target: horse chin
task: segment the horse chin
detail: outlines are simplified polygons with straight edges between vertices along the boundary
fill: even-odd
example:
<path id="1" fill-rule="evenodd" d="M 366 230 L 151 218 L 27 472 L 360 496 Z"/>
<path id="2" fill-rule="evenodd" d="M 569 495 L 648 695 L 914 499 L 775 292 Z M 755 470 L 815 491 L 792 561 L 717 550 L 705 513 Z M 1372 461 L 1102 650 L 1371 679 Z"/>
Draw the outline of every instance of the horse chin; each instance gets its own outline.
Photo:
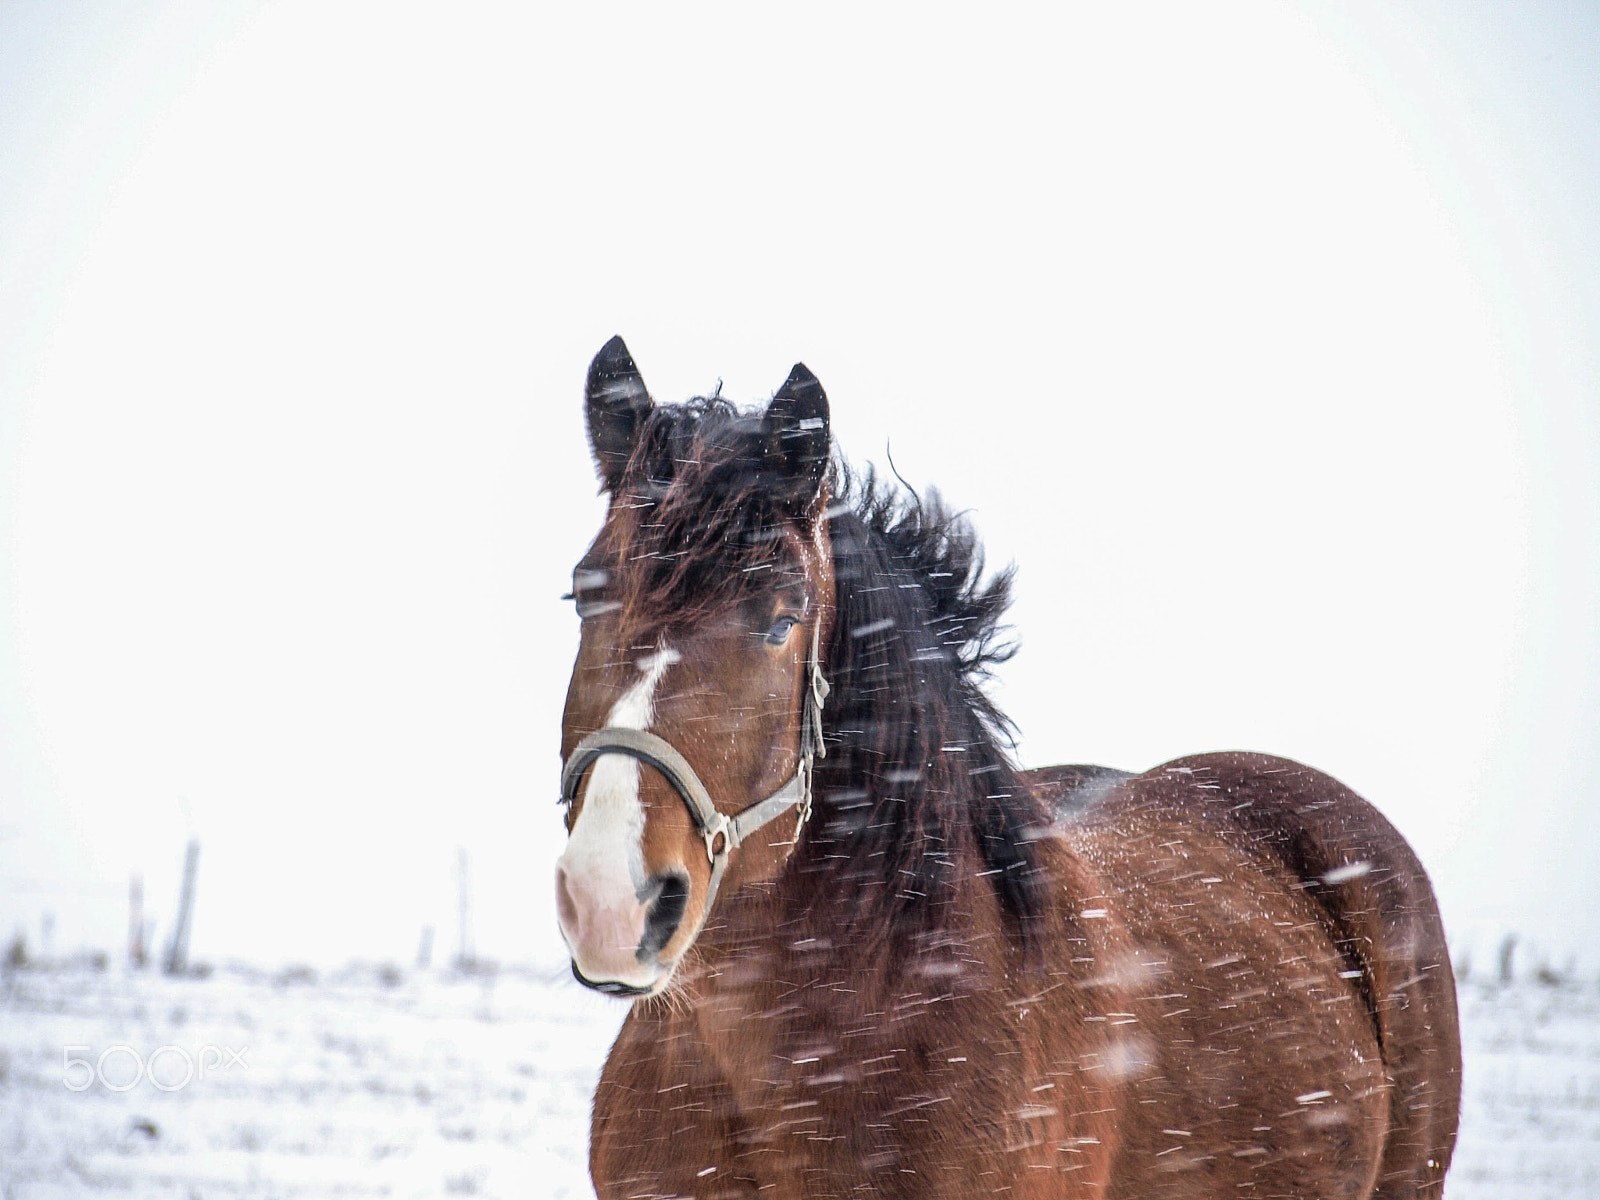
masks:
<path id="1" fill-rule="evenodd" d="M 588 988 L 608 995 L 629 999 L 636 999 L 657 994 L 665 988 L 671 976 L 671 971 L 665 971 L 654 981 L 646 985 L 636 985 L 614 980 L 593 980 L 585 976 L 574 959 L 571 963 L 571 970 L 575 979 Z"/>

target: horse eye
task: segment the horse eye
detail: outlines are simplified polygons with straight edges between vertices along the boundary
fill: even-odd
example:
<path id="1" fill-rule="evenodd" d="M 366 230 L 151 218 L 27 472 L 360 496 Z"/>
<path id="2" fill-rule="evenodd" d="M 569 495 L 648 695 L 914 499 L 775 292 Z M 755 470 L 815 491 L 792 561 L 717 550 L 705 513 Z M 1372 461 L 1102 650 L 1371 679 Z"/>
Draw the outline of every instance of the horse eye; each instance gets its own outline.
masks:
<path id="1" fill-rule="evenodd" d="M 765 635 L 764 640 L 767 644 L 775 646 L 780 645 L 785 641 L 789 632 L 797 623 L 797 618 L 785 616 L 779 619 Z"/>

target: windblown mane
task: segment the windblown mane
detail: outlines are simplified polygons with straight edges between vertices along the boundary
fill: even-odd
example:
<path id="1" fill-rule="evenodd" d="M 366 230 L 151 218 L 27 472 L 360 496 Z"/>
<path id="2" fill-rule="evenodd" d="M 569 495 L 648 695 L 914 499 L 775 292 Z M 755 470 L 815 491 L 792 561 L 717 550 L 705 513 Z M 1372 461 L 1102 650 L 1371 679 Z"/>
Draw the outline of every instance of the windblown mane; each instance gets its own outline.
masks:
<path id="1" fill-rule="evenodd" d="M 836 459 L 827 477 L 838 612 L 824 661 L 832 689 L 824 716 L 827 755 L 815 764 L 817 810 L 797 864 L 832 898 L 848 893 L 848 915 L 857 932 L 886 931 L 890 952 L 909 956 L 936 943 L 962 878 L 979 873 L 987 877 L 1026 947 L 1046 909 L 1045 886 L 1033 842 L 1046 819 L 1005 752 L 1013 726 L 982 688 L 992 668 L 1015 652 L 1000 623 L 1010 600 L 1011 569 L 985 580 L 983 554 L 970 524 L 931 491 L 923 499 L 885 484 L 870 471 L 858 477 Z M 689 625 L 772 584 L 772 575 L 800 571 L 777 532 L 796 518 L 763 469 L 758 416 L 713 396 L 650 410 L 619 484 L 613 535 L 629 566 L 619 583 L 624 622 L 637 632 Z"/>
<path id="2" fill-rule="evenodd" d="M 858 931 L 888 929 L 891 949 L 908 954 L 936 941 L 962 874 L 978 869 L 987 876 L 1026 945 L 1031 942 L 1047 902 L 1034 844 L 1046 819 L 1002 747 L 1013 726 L 982 688 L 993 666 L 1012 656 L 1001 621 L 1010 600 L 1012 569 L 985 581 L 983 554 L 970 524 L 931 491 L 923 498 L 884 485 L 870 470 L 859 479 L 837 462 L 830 476 L 835 501 L 830 512 L 838 611 L 826 662 L 832 688 L 825 721 L 828 756 L 816 765 L 818 812 L 805 860 L 809 869 L 837 877 L 848 889 Z"/>

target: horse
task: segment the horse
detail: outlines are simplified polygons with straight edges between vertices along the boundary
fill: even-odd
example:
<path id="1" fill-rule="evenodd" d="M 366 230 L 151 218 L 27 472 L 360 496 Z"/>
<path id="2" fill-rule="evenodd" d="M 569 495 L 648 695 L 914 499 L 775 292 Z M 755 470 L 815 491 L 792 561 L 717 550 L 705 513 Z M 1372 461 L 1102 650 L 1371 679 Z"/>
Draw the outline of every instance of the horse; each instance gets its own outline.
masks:
<path id="1" fill-rule="evenodd" d="M 557 918 L 579 982 L 632 1001 L 594 1093 L 589 1168 L 600 1200 L 651 1197 L 1269 1197 L 1439 1197 L 1459 1115 L 1460 1055 L 1454 982 L 1435 895 L 1412 848 L 1374 808 L 1328 775 L 1284 759 L 1237 751 L 1186 757 L 1138 774 L 1080 765 L 1021 770 L 1011 757 L 1015 732 L 984 686 L 1014 648 L 1003 626 L 1012 572 L 989 575 L 973 528 L 933 491 L 920 498 L 834 456 L 825 391 L 801 363 L 765 405 L 743 409 L 717 396 L 657 405 L 622 339 L 612 338 L 590 363 L 585 394 L 588 440 L 608 512 L 572 577 L 581 638 L 563 714 L 561 792 L 567 841 L 556 868 Z"/>

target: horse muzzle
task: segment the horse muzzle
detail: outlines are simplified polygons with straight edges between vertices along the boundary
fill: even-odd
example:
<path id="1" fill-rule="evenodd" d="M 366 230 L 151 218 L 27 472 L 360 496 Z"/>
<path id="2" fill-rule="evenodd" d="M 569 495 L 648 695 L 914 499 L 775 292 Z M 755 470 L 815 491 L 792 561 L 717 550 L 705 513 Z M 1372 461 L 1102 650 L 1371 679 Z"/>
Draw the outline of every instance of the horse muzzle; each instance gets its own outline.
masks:
<path id="1" fill-rule="evenodd" d="M 654 877 L 642 896 L 610 897 L 563 864 L 558 864 L 556 875 L 558 922 L 571 957 L 574 976 L 587 986 L 611 994 L 637 996 L 653 991 L 669 976 L 672 965 L 661 961 L 661 954 L 682 923 L 689 892 L 688 879 L 674 872 Z"/>

